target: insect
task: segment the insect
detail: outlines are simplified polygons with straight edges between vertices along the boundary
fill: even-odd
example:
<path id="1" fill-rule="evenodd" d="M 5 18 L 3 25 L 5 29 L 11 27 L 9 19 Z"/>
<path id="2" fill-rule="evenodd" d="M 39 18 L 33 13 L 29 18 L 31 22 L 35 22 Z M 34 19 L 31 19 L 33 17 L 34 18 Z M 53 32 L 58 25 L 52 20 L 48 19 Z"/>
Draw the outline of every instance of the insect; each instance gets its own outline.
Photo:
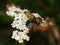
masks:
<path id="1" fill-rule="evenodd" d="M 46 32 L 50 29 L 50 25 L 48 23 L 42 22 L 43 20 L 39 17 L 35 17 L 32 13 L 28 12 L 25 12 L 25 13 L 28 17 L 29 19 L 26 23 L 26 24 L 30 29 L 35 31 Z"/>

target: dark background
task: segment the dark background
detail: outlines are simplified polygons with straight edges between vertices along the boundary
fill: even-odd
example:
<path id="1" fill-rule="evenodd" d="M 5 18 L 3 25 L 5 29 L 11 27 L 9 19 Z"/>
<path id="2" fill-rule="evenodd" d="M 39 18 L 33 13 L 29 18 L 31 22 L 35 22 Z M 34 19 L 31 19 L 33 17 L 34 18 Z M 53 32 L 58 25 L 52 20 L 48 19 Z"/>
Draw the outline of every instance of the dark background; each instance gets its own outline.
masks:
<path id="1" fill-rule="evenodd" d="M 44 18 L 48 16 L 54 19 L 56 24 L 58 27 L 59 30 L 60 28 L 60 0 L 0 0 L 0 45 L 24 45 L 24 43 L 22 44 L 20 44 L 14 40 L 11 39 L 11 37 L 13 29 L 10 24 L 12 23 L 13 19 L 12 17 L 7 16 L 6 11 L 7 8 L 6 7 L 7 4 L 12 4 L 13 3 L 18 6 L 19 6 L 23 9 L 27 9 L 32 12 L 37 12 L 38 13 Z M 48 39 L 45 35 L 44 37 L 42 33 L 41 35 L 38 31 L 38 33 L 36 32 L 33 33 L 32 31 L 30 35 L 31 36 L 31 40 L 28 42 L 26 42 L 26 45 L 39 45 L 43 42 L 45 43 L 41 45 L 58 45 L 56 41 L 52 42 L 55 44 L 50 44 L 48 41 Z M 60 45 L 60 44 L 59 43 L 59 45 Z"/>

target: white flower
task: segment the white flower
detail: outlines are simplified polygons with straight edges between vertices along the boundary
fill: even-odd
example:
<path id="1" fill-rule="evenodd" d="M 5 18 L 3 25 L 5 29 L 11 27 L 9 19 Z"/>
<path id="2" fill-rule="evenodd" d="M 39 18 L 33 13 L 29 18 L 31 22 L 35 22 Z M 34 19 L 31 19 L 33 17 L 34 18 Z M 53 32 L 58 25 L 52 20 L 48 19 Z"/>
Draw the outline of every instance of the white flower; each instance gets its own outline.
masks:
<path id="1" fill-rule="evenodd" d="M 17 31 L 18 30 L 14 31 L 13 30 L 12 39 L 18 40 L 17 41 L 20 43 L 24 42 L 22 41 L 25 40 L 29 41 L 29 36 L 27 36 L 27 34 L 23 32 Z"/>
<path id="2" fill-rule="evenodd" d="M 10 11 L 13 11 L 13 13 L 16 9 L 17 8 L 13 5 L 7 9 Z"/>
<path id="3" fill-rule="evenodd" d="M 17 40 L 19 43 L 23 43 L 24 40 L 29 41 L 29 38 L 31 38 L 27 35 L 29 33 L 29 31 L 30 30 L 29 27 L 26 26 L 26 21 L 30 19 L 27 17 L 27 15 L 25 14 L 25 12 L 30 12 L 28 10 L 25 9 L 23 10 L 18 7 L 15 7 L 13 4 L 11 7 L 8 8 L 8 11 L 6 11 L 7 15 L 14 17 L 13 23 L 11 24 L 13 28 L 16 28 L 17 30 L 13 31 L 13 33 L 12 33 L 12 39 L 14 39 Z M 34 16 L 37 18 L 38 17 L 42 18 L 43 21 L 43 18 L 38 13 L 33 13 Z M 18 30 L 20 30 L 18 31 Z M 22 30 L 22 31 L 21 31 Z"/>
<path id="4" fill-rule="evenodd" d="M 29 40 L 29 36 L 25 35 L 23 39 L 27 40 L 28 42 Z"/>
<path id="5" fill-rule="evenodd" d="M 17 35 L 18 31 L 17 30 L 13 31 L 13 32 L 12 36 L 13 34 L 12 38 L 13 40 L 16 36 L 17 38 Z"/>
<path id="6" fill-rule="evenodd" d="M 18 41 L 19 43 L 23 43 L 23 40 L 25 40 L 29 41 L 29 35 L 28 37 L 27 32 L 28 34 L 30 29 L 26 26 L 26 22 L 28 19 L 28 18 L 24 12 L 29 10 L 23 9 L 25 10 L 21 10 L 18 6 L 18 8 L 14 6 L 12 6 L 8 8 L 8 11 L 6 11 L 7 15 L 14 17 L 14 20 L 12 24 L 11 24 L 13 28 L 16 28 L 18 30 L 13 31 L 12 35 L 12 39 L 14 39 Z M 21 31 L 22 29 L 24 31 Z M 19 29 L 20 31 L 18 31 Z"/>
<path id="7" fill-rule="evenodd" d="M 8 15 L 14 17 L 12 16 L 17 15 L 15 13 L 11 11 L 12 12 L 7 11 L 6 12 Z"/>

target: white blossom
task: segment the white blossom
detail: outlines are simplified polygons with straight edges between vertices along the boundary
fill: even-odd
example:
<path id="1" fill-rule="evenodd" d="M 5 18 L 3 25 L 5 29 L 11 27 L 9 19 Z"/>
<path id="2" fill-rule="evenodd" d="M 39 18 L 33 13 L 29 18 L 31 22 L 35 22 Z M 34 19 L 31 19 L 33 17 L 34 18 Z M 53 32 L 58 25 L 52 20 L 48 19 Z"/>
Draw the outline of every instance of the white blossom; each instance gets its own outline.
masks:
<path id="1" fill-rule="evenodd" d="M 18 31 L 16 30 L 12 32 L 14 33 L 13 34 L 12 38 L 13 40 L 16 36 L 17 38 L 17 35 Z"/>
<path id="2" fill-rule="evenodd" d="M 29 41 L 29 35 L 28 37 L 27 32 L 28 34 L 30 29 L 26 26 L 26 22 L 28 19 L 28 18 L 24 12 L 29 10 L 23 9 L 25 10 L 23 10 L 18 7 L 12 6 L 8 8 L 8 11 L 6 11 L 7 15 L 14 17 L 14 20 L 12 24 L 11 24 L 13 28 L 16 28 L 18 30 L 13 31 L 12 35 L 12 39 L 14 39 L 18 41 L 19 43 L 23 43 L 23 40 L 25 40 Z M 20 31 L 18 31 L 19 29 Z M 21 31 L 21 30 L 22 30 L 23 31 Z"/>
<path id="3" fill-rule="evenodd" d="M 17 41 L 20 43 L 22 43 L 24 39 L 25 40 L 29 41 L 29 37 L 26 33 L 19 31 L 15 30 L 14 32 L 13 30 L 12 39 L 18 40 Z"/>
<path id="4" fill-rule="evenodd" d="M 29 37 L 30 38 L 27 34 L 28 34 L 30 29 L 26 26 L 26 21 L 29 20 L 29 19 L 25 13 L 23 13 L 28 11 L 29 13 L 29 11 L 25 9 L 23 10 L 18 7 L 17 7 L 13 5 L 12 6 L 8 8 L 8 12 L 7 10 L 6 13 L 8 16 L 12 16 L 14 19 L 11 25 L 13 26 L 11 27 L 18 29 L 14 31 L 13 31 L 12 35 L 12 39 L 14 39 L 18 41 L 19 43 L 23 43 L 24 40 L 29 41 Z M 42 17 L 37 13 L 32 13 L 36 18 L 39 17 L 43 20 L 43 23 L 44 21 Z"/>

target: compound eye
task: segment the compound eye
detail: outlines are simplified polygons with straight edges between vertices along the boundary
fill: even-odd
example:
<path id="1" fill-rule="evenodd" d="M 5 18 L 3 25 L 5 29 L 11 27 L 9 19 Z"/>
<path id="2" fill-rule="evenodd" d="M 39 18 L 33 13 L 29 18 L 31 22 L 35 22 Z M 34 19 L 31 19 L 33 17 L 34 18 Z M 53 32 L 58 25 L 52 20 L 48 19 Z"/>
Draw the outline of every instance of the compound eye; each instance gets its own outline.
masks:
<path id="1" fill-rule="evenodd" d="M 32 27 L 32 23 L 29 23 L 28 26 L 30 29 Z"/>
<path id="2" fill-rule="evenodd" d="M 26 27 L 27 25 L 30 29 L 32 27 L 32 23 L 29 19 L 26 23 Z"/>

